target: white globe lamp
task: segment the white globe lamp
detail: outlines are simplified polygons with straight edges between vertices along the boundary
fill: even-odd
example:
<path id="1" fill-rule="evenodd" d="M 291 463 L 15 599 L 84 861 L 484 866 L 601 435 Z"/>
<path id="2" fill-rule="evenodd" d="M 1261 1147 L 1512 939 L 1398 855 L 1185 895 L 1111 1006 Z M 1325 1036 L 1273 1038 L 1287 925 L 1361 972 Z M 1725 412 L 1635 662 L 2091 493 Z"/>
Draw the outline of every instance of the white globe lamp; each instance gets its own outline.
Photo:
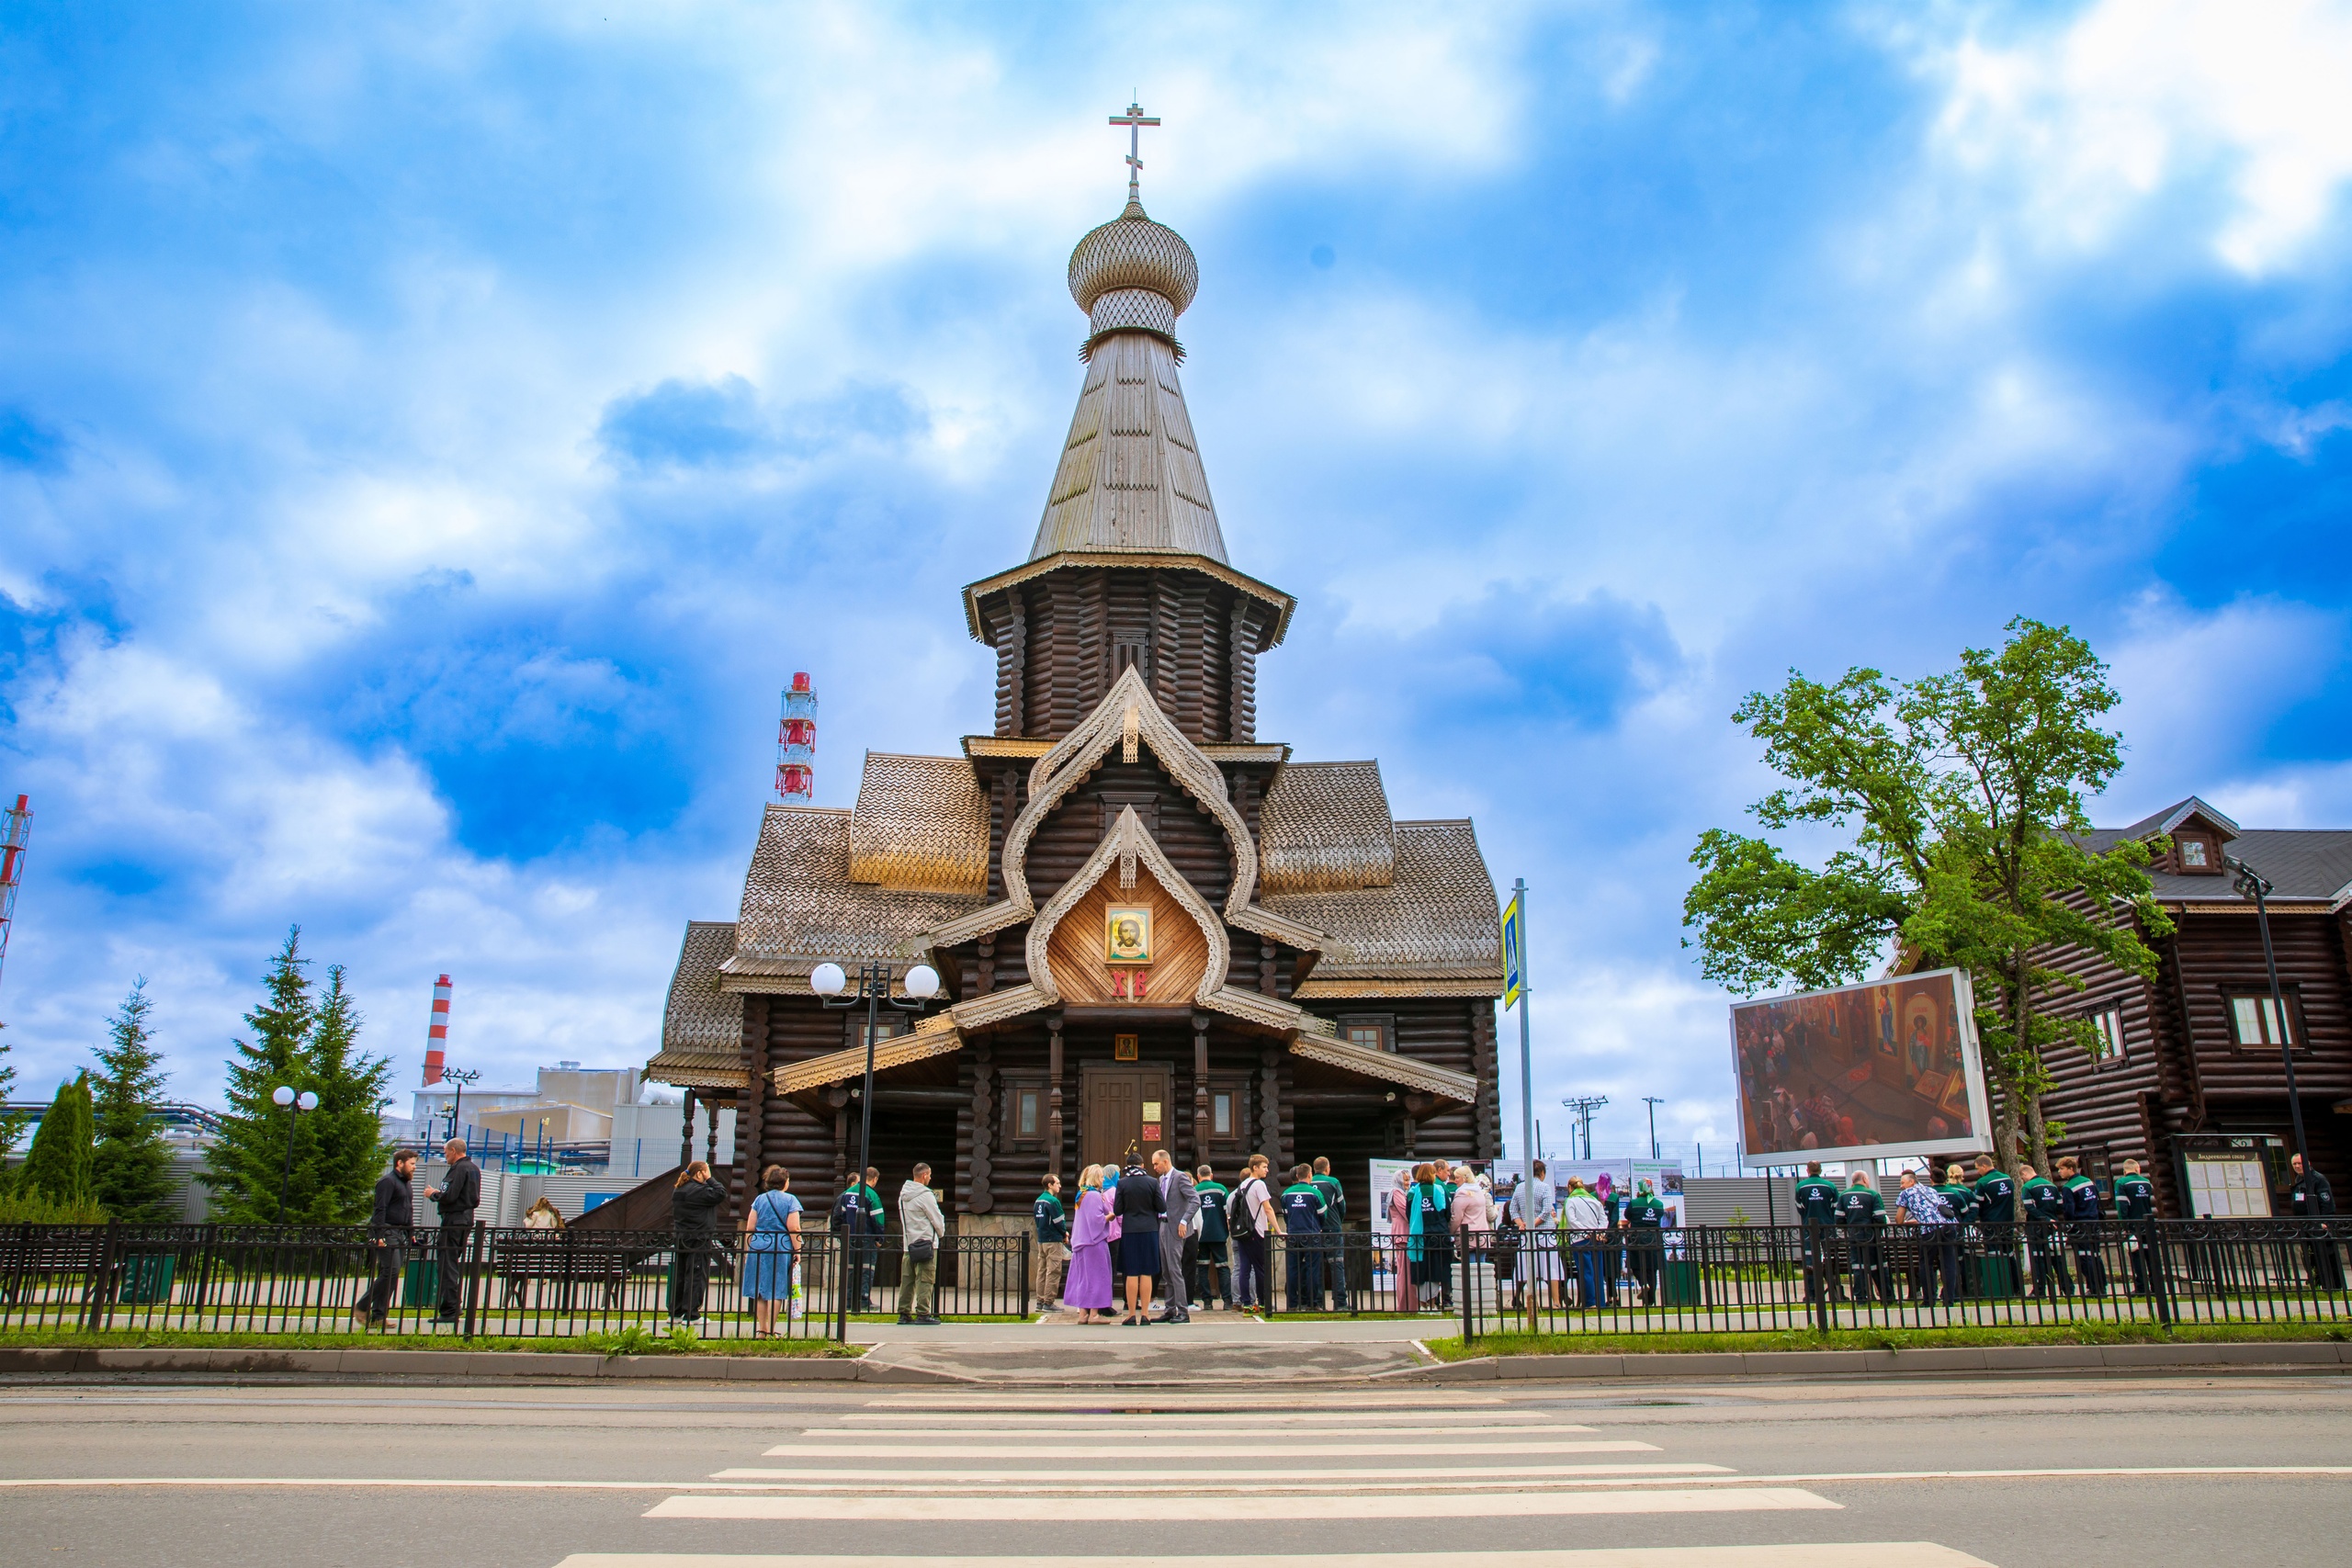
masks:
<path id="1" fill-rule="evenodd" d="M 273 1103 L 282 1108 L 292 1104 L 296 1097 L 296 1091 L 288 1086 L 281 1085 L 272 1090 L 271 1099 Z"/>
<path id="2" fill-rule="evenodd" d="M 302 1091 L 296 1099 L 297 1107 L 303 1111 L 314 1110 L 319 1102 L 317 1094 L 312 1091 Z"/>
<path id="3" fill-rule="evenodd" d="M 810 980 L 812 990 L 820 996 L 831 997 L 840 995 L 846 987 L 846 976 L 841 965 L 829 962 L 818 964 L 812 971 Z"/>
<path id="4" fill-rule="evenodd" d="M 918 964 L 906 973 L 903 987 L 910 997 L 918 999 L 929 998 L 936 994 L 939 988 L 939 976 L 932 967 L 926 964 Z"/>

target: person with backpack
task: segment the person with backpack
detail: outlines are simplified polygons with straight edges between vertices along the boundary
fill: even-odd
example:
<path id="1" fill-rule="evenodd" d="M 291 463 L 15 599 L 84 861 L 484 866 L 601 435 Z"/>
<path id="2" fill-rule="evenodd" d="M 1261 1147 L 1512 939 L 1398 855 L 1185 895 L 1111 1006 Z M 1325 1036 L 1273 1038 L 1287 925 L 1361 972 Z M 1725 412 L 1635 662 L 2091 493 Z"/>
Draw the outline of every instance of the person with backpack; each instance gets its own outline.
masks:
<path id="1" fill-rule="evenodd" d="M 1068 1218 L 1059 1197 L 1060 1179 L 1050 1172 L 1044 1179 L 1042 1190 L 1032 1206 L 1036 1254 L 1033 1271 L 1032 1296 L 1039 1311 L 1053 1310 L 1070 1258 Z"/>
<path id="2" fill-rule="evenodd" d="M 1896 1224 L 1913 1228 L 1917 1247 L 1915 1286 L 1921 1303 L 1933 1306 L 1939 1300 L 1937 1287 L 1940 1278 L 1943 1303 L 1948 1306 L 1958 1297 L 1959 1268 L 1955 1224 L 1949 1202 L 1934 1188 L 1918 1179 L 1912 1171 L 1903 1171 L 1895 1202 Z"/>
<path id="3" fill-rule="evenodd" d="M 1237 1308 L 1264 1313 L 1272 1303 L 1272 1285 L 1269 1270 L 1270 1236 L 1279 1233 L 1281 1222 L 1275 1211 L 1266 1178 L 1271 1161 L 1261 1154 L 1250 1157 L 1227 1207 L 1227 1228 L 1234 1249 L 1234 1299 Z"/>
<path id="4" fill-rule="evenodd" d="M 2095 1180 L 2080 1172 L 2078 1161 L 2072 1156 L 2062 1156 L 2057 1163 L 2058 1182 L 2064 1198 L 2067 1233 L 2085 1294 L 2101 1296 L 2108 1294 L 2108 1278 L 2102 1255 L 2100 1227 L 2102 1218 L 2099 1195 Z"/>
<path id="5" fill-rule="evenodd" d="M 1204 1305 L 1220 1309 L 1230 1303 L 1231 1296 L 1227 1261 L 1228 1226 L 1226 1209 L 1231 1196 L 1230 1190 L 1215 1179 L 1213 1168 L 1204 1164 L 1195 1173 L 1195 1189 L 1201 1206 L 1193 1293 Z"/>

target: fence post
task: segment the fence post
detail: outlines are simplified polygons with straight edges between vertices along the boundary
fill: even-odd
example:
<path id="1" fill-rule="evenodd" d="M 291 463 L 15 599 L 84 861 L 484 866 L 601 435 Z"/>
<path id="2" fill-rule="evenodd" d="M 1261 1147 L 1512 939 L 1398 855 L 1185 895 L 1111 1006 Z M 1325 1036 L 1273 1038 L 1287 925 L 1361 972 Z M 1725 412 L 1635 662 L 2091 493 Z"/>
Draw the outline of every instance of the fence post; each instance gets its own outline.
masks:
<path id="1" fill-rule="evenodd" d="M 108 1286 L 117 1253 L 120 1222 L 107 1221 L 104 1239 L 96 1259 L 95 1272 L 85 1282 L 85 1318 L 88 1331 L 96 1332 L 101 1328 L 101 1313 L 107 1304 Z"/>
<path id="2" fill-rule="evenodd" d="M 469 1340 L 476 1337 L 480 1276 L 487 1231 L 487 1223 L 478 1220 L 474 1224 L 467 1261 L 462 1337 Z"/>
<path id="3" fill-rule="evenodd" d="M 1476 1339 L 1474 1325 L 1476 1318 L 1471 1299 L 1477 1287 L 1477 1274 L 1475 1255 L 1478 1249 L 1465 1231 L 1464 1235 L 1464 1276 L 1462 1292 L 1462 1337 L 1465 1347 Z"/>
<path id="4" fill-rule="evenodd" d="M 2147 1235 L 2145 1244 L 2149 1251 L 2148 1272 L 2150 1291 L 2160 1324 L 2169 1331 L 2175 1324 L 2175 1314 L 2169 1289 L 2169 1271 L 2160 1223 L 2149 1223 L 2146 1227 Z"/>
<path id="5" fill-rule="evenodd" d="M 1035 1239 L 1033 1228 L 1022 1231 L 1019 1238 L 1021 1243 L 1019 1260 L 1020 1273 L 1019 1296 L 1022 1305 L 1018 1315 L 1024 1320 L 1030 1315 L 1032 1309 L 1032 1283 L 1035 1279 L 1033 1251 Z M 1177 1267 L 1181 1268 L 1181 1257 Z"/>

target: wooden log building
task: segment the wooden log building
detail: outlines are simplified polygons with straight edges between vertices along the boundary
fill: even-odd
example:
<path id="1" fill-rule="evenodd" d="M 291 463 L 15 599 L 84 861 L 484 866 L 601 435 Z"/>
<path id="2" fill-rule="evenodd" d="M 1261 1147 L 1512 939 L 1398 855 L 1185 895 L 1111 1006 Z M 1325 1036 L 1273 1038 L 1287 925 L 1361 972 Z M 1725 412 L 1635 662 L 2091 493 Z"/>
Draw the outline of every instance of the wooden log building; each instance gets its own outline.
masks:
<path id="1" fill-rule="evenodd" d="M 2098 1054 L 2052 1053 L 2056 1087 L 2044 1100 L 2046 1116 L 2065 1123 L 2052 1154 L 2073 1153 L 2103 1179 L 2127 1157 L 2140 1160 L 2156 1184 L 2162 1214 L 2185 1217 L 2184 1152 L 2217 1140 L 2247 1139 L 2265 1157 L 2275 1213 L 2283 1214 L 2291 1122 L 2279 1047 L 2281 1030 L 2290 1041 L 2312 1159 L 2340 1195 L 2352 1190 L 2352 830 L 2244 829 L 2195 795 L 2129 827 L 2096 832 L 2088 846 L 2101 852 L 2126 839 L 2170 842 L 2150 867 L 2155 896 L 2172 916 L 2177 933 L 2152 942 L 2161 960 L 2155 979 L 2146 982 L 2078 951 L 2050 956 L 2050 964 L 2084 978 L 2086 989 L 2050 996 L 2044 1005 L 2092 1021 L 2101 1041 Z M 2254 902 L 2236 892 L 2223 855 L 2243 859 L 2275 885 L 2267 903 L 2286 1009 L 2283 1021 L 2272 1003 Z"/>
<path id="2" fill-rule="evenodd" d="M 868 755 L 853 808 L 766 807 L 734 922 L 688 925 L 650 1077 L 684 1088 L 705 1109 L 737 1109 L 735 1190 L 766 1163 L 785 1164 L 803 1201 L 822 1212 L 856 1162 L 865 1011 L 825 1009 L 808 985 L 817 964 L 933 965 L 944 996 L 918 1019 L 887 1012 L 877 1032 L 873 1139 L 886 1198 L 922 1159 L 966 1233 L 1017 1232 L 1044 1176 L 1159 1149 L 1227 1175 L 1252 1151 L 1284 1164 L 1329 1155 L 1363 1216 L 1366 1159 L 1380 1156 L 1493 1156 L 1498 1150 L 1495 1002 L 1502 988 L 1498 899 L 1469 821 L 1395 821 L 1375 761 L 1305 762 L 1255 731 L 1256 661 L 1283 642 L 1295 600 L 1230 565 L 1181 389 L 1175 324 L 1197 287 L 1193 253 L 1131 197 L 1122 215 L 1084 236 L 1069 264 L 1069 289 L 1090 320 L 1079 402 L 1028 558 L 963 591 L 967 629 L 997 654 L 994 726 L 952 756 Z"/>

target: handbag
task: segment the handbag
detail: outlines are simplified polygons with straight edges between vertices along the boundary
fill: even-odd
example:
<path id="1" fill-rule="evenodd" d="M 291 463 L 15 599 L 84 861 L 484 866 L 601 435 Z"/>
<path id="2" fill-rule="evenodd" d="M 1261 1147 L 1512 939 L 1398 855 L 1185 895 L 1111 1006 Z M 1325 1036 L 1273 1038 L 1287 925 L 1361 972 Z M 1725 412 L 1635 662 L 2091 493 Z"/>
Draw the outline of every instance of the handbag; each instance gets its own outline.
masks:
<path id="1" fill-rule="evenodd" d="M 907 1244 L 905 1254 L 909 1260 L 917 1263 L 931 1262 L 935 1256 L 936 1245 L 932 1238 L 924 1238 Z"/>

